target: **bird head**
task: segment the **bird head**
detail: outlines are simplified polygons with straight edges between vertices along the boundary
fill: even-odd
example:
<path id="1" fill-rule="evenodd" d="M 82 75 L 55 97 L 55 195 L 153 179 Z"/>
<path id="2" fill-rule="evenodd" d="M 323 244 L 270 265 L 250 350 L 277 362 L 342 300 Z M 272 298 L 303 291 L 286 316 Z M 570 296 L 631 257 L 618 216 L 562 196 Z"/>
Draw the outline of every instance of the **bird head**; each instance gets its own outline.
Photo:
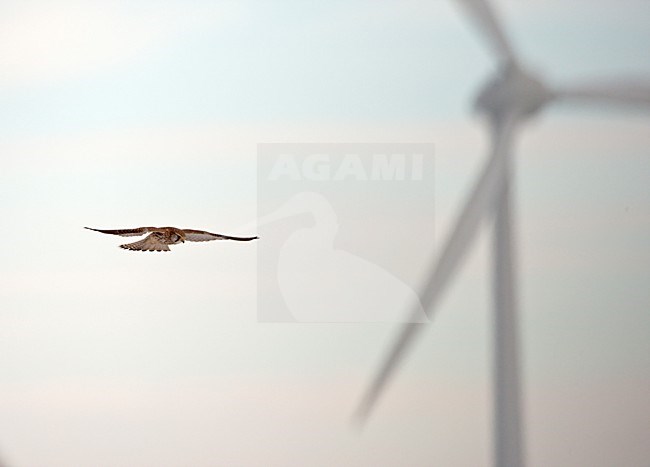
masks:
<path id="1" fill-rule="evenodd" d="M 170 239 L 174 242 L 179 242 L 184 243 L 185 241 L 185 236 L 183 232 L 173 232 L 172 234 L 171 232 Z"/>

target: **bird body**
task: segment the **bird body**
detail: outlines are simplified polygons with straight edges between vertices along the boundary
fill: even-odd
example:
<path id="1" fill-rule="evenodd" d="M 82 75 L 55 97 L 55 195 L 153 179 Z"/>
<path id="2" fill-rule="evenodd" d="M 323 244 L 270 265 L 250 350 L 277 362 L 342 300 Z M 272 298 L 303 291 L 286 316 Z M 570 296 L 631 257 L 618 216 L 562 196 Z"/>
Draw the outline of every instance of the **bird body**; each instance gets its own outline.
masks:
<path id="1" fill-rule="evenodd" d="M 224 240 L 247 241 L 256 239 L 259 237 L 236 237 L 212 233 L 205 231 L 190 229 L 181 229 L 173 227 L 142 227 L 130 229 L 124 229 L 108 230 L 85 227 L 86 229 L 96 231 L 102 233 L 122 236 L 126 237 L 135 236 L 141 236 L 149 232 L 149 235 L 137 242 L 120 245 L 120 248 L 135 251 L 170 251 L 169 245 L 175 245 L 186 241 L 197 242 L 216 240 Z"/>

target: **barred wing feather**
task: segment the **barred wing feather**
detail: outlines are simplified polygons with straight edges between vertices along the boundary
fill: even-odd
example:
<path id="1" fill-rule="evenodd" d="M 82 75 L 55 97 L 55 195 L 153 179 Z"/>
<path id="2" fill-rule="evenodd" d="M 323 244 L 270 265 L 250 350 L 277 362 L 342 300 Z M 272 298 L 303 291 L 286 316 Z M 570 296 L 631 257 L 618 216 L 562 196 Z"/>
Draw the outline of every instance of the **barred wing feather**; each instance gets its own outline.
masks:
<path id="1" fill-rule="evenodd" d="M 245 241 L 249 241 L 259 238 L 257 237 L 240 237 L 230 236 L 212 233 L 204 231 L 189 229 L 183 229 L 185 236 L 185 241 L 198 242 L 217 240 L 226 240 Z"/>

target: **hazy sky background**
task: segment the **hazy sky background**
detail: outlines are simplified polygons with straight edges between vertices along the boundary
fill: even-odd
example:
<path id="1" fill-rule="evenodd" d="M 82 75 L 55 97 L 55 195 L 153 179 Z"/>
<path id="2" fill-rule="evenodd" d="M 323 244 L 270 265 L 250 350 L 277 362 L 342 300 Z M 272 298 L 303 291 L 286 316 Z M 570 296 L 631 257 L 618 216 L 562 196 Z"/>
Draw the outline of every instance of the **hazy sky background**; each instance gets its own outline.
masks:
<path id="1" fill-rule="evenodd" d="M 441 305 L 434 324 L 415 347 L 363 433 L 354 430 L 348 420 L 395 331 L 389 324 L 270 324 L 257 322 L 257 244 L 185 244 L 164 255 L 118 251 L 120 240 L 81 229 L 85 226 L 113 228 L 172 224 L 237 234 L 257 216 L 256 145 L 261 142 L 432 142 L 436 148 L 435 246 L 439 244 L 487 152 L 483 122 L 471 114 L 471 100 L 494 65 L 491 55 L 452 1 L 145 1 L 4 1 L 0 6 L 0 202 L 5 227 L 0 234 L 0 457 L 9 466 L 449 466 L 489 465 L 491 457 L 489 236 L 483 235 Z M 522 132 L 517 151 L 517 190 L 527 455 L 531 466 L 648 466 L 650 455 L 650 119 L 648 112 L 552 107 Z M 498 1 L 497 5 L 520 53 L 552 83 L 577 81 L 591 76 L 650 75 L 650 4 L 646 1 Z M 413 275 L 424 269 L 435 245 L 415 233 L 398 248 L 386 239 L 396 261 L 422 253 L 419 264 L 406 264 Z M 377 215 L 369 242 L 391 225 L 391 219 Z"/>

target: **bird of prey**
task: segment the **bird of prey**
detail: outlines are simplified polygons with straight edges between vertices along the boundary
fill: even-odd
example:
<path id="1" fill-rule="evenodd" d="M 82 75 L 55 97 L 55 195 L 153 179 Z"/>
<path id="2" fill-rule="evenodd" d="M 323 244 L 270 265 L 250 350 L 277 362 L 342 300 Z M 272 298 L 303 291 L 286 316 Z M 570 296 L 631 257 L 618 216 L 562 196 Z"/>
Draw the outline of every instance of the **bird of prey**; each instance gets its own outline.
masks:
<path id="1" fill-rule="evenodd" d="M 142 227 L 130 229 L 106 230 L 84 227 L 87 229 L 103 233 L 128 237 L 133 236 L 140 236 L 149 233 L 145 238 L 136 242 L 120 245 L 120 248 L 136 251 L 170 251 L 169 245 L 173 245 L 187 241 L 195 242 L 199 242 L 215 240 L 225 240 L 248 241 L 257 239 L 259 237 L 237 237 L 217 234 L 199 230 L 185 229 L 181 229 L 173 227 Z"/>

